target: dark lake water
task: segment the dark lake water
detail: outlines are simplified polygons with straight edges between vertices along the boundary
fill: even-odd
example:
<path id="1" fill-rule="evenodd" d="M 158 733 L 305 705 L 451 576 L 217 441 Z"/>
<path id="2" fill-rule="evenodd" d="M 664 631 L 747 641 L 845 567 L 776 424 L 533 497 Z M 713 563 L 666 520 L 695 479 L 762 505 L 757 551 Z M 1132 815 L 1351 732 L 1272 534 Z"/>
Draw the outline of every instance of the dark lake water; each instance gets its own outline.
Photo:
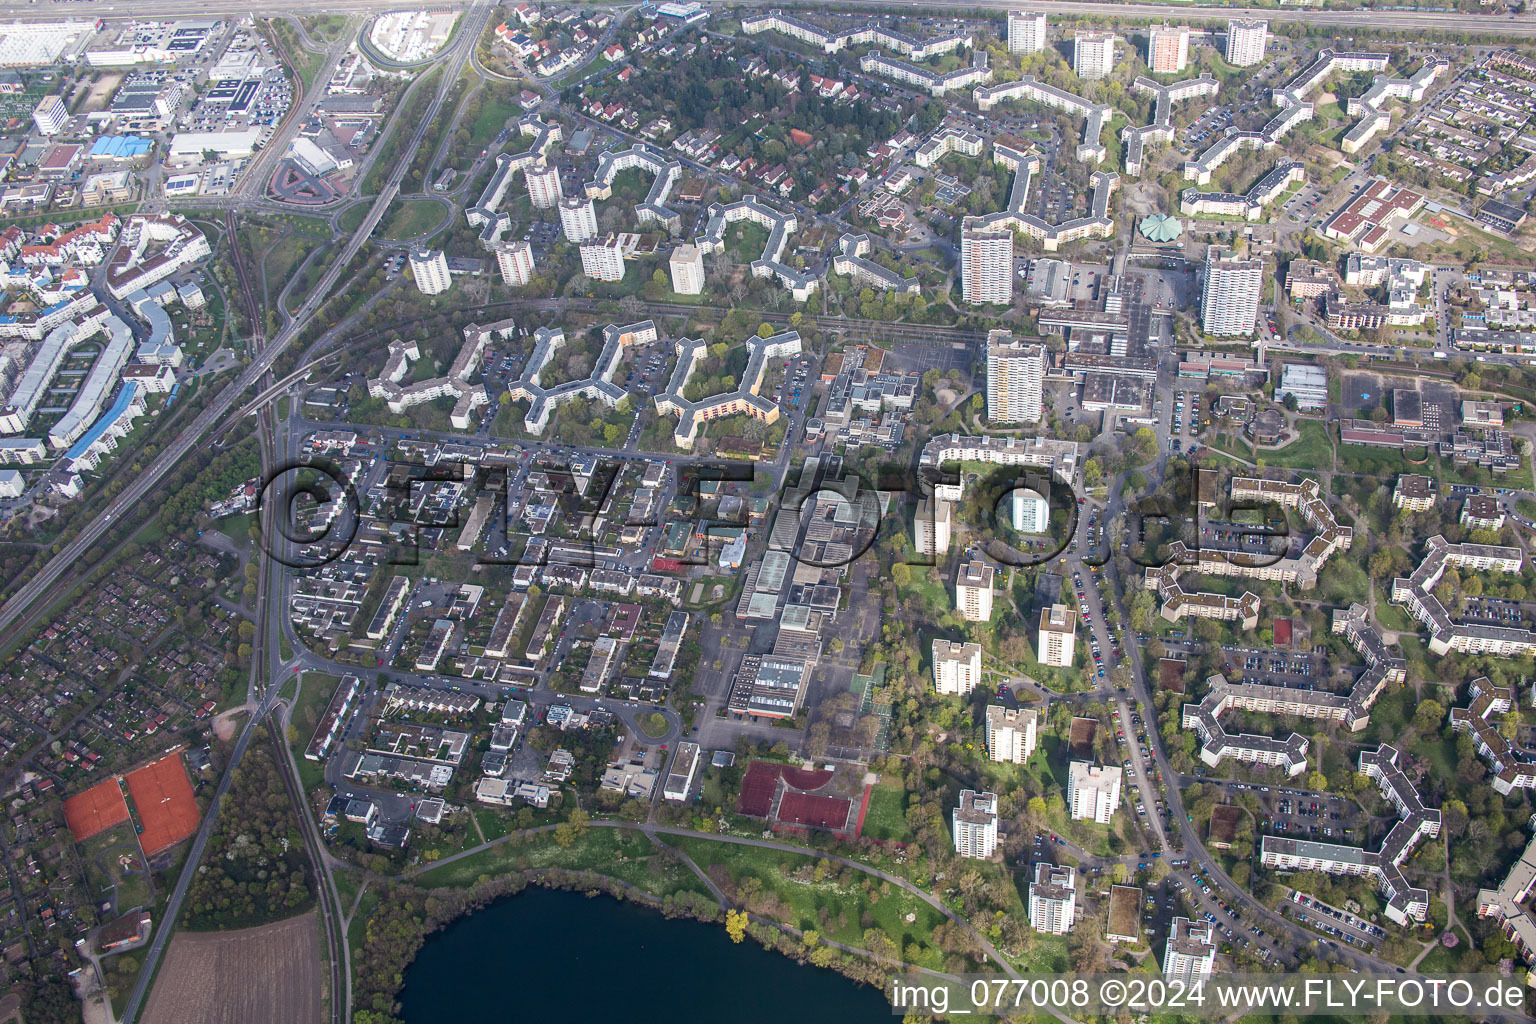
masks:
<path id="1" fill-rule="evenodd" d="M 676 1024 L 695 1021 L 729 1021 L 733 1024 L 886 1024 L 896 1019 L 879 990 L 856 984 L 831 971 L 798 964 L 749 940 L 733 944 L 722 926 L 669 918 L 630 902 L 532 887 L 520 894 L 464 918 L 428 939 L 406 976 L 401 998 L 404 1020 L 412 1024 L 494 1021 L 498 1023 L 601 1020 L 613 1024 Z"/>

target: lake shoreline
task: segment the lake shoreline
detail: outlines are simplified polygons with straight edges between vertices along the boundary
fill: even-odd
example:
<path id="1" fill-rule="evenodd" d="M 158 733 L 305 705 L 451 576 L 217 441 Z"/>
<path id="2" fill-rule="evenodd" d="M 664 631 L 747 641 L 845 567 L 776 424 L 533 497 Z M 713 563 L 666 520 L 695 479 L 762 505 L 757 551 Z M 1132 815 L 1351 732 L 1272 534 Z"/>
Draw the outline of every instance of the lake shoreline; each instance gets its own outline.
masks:
<path id="1" fill-rule="evenodd" d="M 601 895 L 660 914 L 665 919 L 687 919 L 703 925 L 724 925 L 725 911 L 715 900 L 690 891 L 662 897 L 624 881 L 597 872 L 546 868 L 524 870 L 489 878 L 466 889 L 445 888 L 429 889 L 402 880 L 387 882 L 386 896 L 368 922 L 370 932 L 376 923 L 391 933 L 385 950 L 371 954 L 370 940 L 354 951 L 354 1012 L 369 1009 L 399 1020 L 407 979 L 431 939 L 438 938 L 455 926 L 508 902 L 534 888 L 544 891 L 578 893 L 591 897 Z M 745 928 L 755 947 L 793 966 L 823 967 L 854 983 L 857 991 L 869 987 L 883 990 L 891 970 L 861 956 L 840 951 L 825 963 L 811 964 L 809 950 L 781 924 L 756 920 Z M 370 971 L 387 983 L 367 985 L 361 971 Z M 723 927 L 712 930 L 729 943 Z"/>
<path id="2" fill-rule="evenodd" d="M 527 906 L 521 902 L 555 894 L 582 895 L 606 908 L 586 908 L 573 903 L 555 917 L 551 929 L 574 927 L 566 919 L 591 916 L 609 922 L 596 946 L 608 947 L 615 920 L 670 950 L 678 942 L 696 947 L 697 958 L 715 958 L 728 965 L 745 955 L 749 961 L 764 953 L 791 972 L 800 967 L 829 967 L 836 975 L 812 970 L 822 980 L 813 982 L 797 973 L 786 983 L 792 991 L 805 986 L 824 990 L 830 1005 L 866 1002 L 871 995 L 880 1005 L 886 971 L 870 962 L 859 962 L 866 970 L 850 974 L 843 959 L 823 964 L 811 962 L 801 941 L 778 926 L 759 921 L 747 927 L 754 943 L 733 943 L 723 928 L 708 928 L 695 935 L 672 936 L 653 931 L 658 923 L 655 913 L 668 920 L 685 919 L 700 925 L 720 925 L 725 913 L 712 901 L 679 901 L 660 897 L 622 881 L 594 873 L 545 869 L 491 880 L 484 897 L 467 901 L 454 917 L 438 920 L 396 975 L 401 980 L 393 1001 L 393 1013 L 408 1024 L 415 1019 L 411 1011 L 429 1001 L 440 1015 L 442 995 L 435 990 L 449 982 L 436 976 L 436 969 L 452 970 L 461 960 L 451 957 L 445 966 L 433 962 L 441 943 L 457 944 L 463 938 L 456 933 L 478 919 L 482 922 L 475 931 L 490 929 L 494 920 L 526 914 Z M 625 903 L 646 912 L 643 921 L 627 921 Z M 410 988 L 425 981 L 430 996 Z M 423 969 L 434 971 L 423 978 L 412 976 Z M 452 990 L 455 997 L 468 998 L 459 987 Z M 469 943 L 470 949 L 483 949 L 486 943 Z M 544 945 L 560 946 L 558 939 L 550 938 Z M 759 965 L 757 970 L 779 971 Z M 856 983 L 843 987 L 844 980 Z M 500 989 L 501 981 L 490 987 Z M 839 1010 L 839 1020 L 847 1015 Z M 599 895 L 610 899 L 594 900 Z"/>

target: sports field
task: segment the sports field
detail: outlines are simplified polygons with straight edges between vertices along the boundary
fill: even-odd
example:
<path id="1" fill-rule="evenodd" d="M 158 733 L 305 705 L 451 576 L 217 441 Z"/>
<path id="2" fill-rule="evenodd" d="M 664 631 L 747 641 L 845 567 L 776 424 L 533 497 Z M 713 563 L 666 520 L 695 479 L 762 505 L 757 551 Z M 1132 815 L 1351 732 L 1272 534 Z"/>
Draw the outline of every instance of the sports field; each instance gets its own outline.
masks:
<path id="1" fill-rule="evenodd" d="M 64 809 L 68 826 L 76 842 L 82 842 L 116 825 L 128 820 L 128 809 L 123 797 L 118 779 L 114 777 L 64 800 Z"/>
<path id="2" fill-rule="evenodd" d="M 181 751 L 177 750 L 130 773 L 125 777 L 142 827 L 140 842 L 146 856 L 152 856 L 191 836 L 196 830 L 200 817 L 200 812 L 181 757 Z"/>

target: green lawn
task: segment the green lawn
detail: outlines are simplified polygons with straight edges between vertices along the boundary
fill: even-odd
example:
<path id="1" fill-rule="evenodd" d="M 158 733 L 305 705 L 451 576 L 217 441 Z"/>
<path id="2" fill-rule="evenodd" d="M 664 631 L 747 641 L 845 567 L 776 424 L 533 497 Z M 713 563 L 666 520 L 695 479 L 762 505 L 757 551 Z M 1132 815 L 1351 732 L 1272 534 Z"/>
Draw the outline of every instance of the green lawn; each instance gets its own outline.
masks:
<path id="1" fill-rule="evenodd" d="M 269 290 L 274 297 L 278 294 L 307 256 L 321 244 L 317 239 L 296 234 L 292 234 L 279 239 L 269 248 L 262 261 L 263 271 Z"/>
<path id="2" fill-rule="evenodd" d="M 1383 627 L 1400 632 L 1417 632 L 1420 627 L 1412 618 L 1403 607 L 1379 601 L 1375 610 L 1376 617 Z"/>
<path id="3" fill-rule="evenodd" d="M 869 838 L 902 842 L 911 842 L 912 834 L 905 819 L 906 795 L 904 787 L 898 784 L 883 784 L 873 787 L 862 833 Z"/>
<path id="4" fill-rule="evenodd" d="M 249 542 L 249 528 L 253 518 L 251 514 L 245 513 L 232 515 L 219 519 L 215 529 L 229 538 L 239 546 Z"/>
<path id="5" fill-rule="evenodd" d="M 633 830 L 598 827 L 589 827 L 578 836 L 569 848 L 562 848 L 555 842 L 553 833 L 540 833 L 523 841 L 505 842 L 455 862 L 435 868 L 419 876 L 420 884 L 429 887 L 461 887 L 472 885 L 482 874 L 491 876 L 516 870 L 558 867 L 569 870 L 591 870 L 609 873 L 616 864 L 656 855 L 656 848 L 641 834 Z"/>
<path id="6" fill-rule="evenodd" d="M 432 200 L 407 200 L 397 199 L 391 205 L 375 233 L 379 238 L 389 240 L 401 240 L 412 239 L 431 231 L 442 223 L 445 214 L 444 207 Z"/>
<path id="7" fill-rule="evenodd" d="M 1415 465 L 1400 451 L 1393 449 L 1341 444 L 1338 450 L 1337 471 L 1376 476 L 1393 475 L 1406 472 L 1432 476 L 1437 476 L 1437 461 L 1433 459 L 1422 465 Z"/>
<path id="8" fill-rule="evenodd" d="M 361 225 L 371 207 L 371 202 L 363 201 L 355 203 L 342 212 L 338 218 L 338 227 L 340 231 L 346 234 L 354 233 Z"/>
<path id="9" fill-rule="evenodd" d="M 332 877 L 343 912 L 350 911 L 352 905 L 362 884 L 362 877 L 359 871 L 349 868 L 333 868 Z"/>
<path id="10" fill-rule="evenodd" d="M 944 954 L 933 942 L 932 931 L 945 920 L 937 910 L 907 891 L 888 885 L 879 886 L 879 897 L 872 900 L 867 884 L 868 876 L 856 871 L 857 883 L 839 885 L 837 865 L 820 882 L 806 876 L 805 868 L 814 868 L 817 860 L 807 856 L 720 842 L 704 837 L 668 840 L 703 865 L 721 865 L 737 884 L 749 877 L 756 878 L 764 894 L 758 901 L 758 913 L 769 909 L 781 921 L 797 928 L 814 930 L 828 938 L 862 948 L 865 914 L 903 950 L 905 959 L 936 970 L 943 967 Z"/>
<path id="11" fill-rule="evenodd" d="M 290 744 L 299 768 L 299 775 L 307 793 L 323 785 L 323 766 L 304 757 L 304 751 L 312 737 L 316 726 L 325 711 L 341 680 L 339 676 L 315 672 L 304 672 L 302 680 L 302 688 L 294 705 L 291 717 L 292 733 Z"/>
<path id="12" fill-rule="evenodd" d="M 514 96 L 510 93 L 503 97 L 487 97 L 477 117 L 469 124 L 470 142 L 468 149 L 473 150 L 487 147 L 494 139 L 509 119 L 519 114 L 520 108 L 516 105 Z M 485 88 L 492 90 L 505 87 L 489 83 Z"/>
<path id="13" fill-rule="evenodd" d="M 1319 577 L 1319 591 L 1325 600 L 1334 605 L 1346 607 L 1353 603 L 1367 604 L 1370 591 L 1370 582 L 1361 561 L 1341 556 L 1337 556 L 1329 559 Z"/>
<path id="14" fill-rule="evenodd" d="M 762 226 L 745 221 L 739 221 L 728 230 L 726 237 L 726 251 L 734 263 L 750 263 L 761 258 L 768 239 L 768 230 Z"/>
<path id="15" fill-rule="evenodd" d="M 1325 470 L 1333 466 L 1333 453 L 1326 424 L 1319 420 L 1303 419 L 1296 422 L 1299 433 L 1298 439 L 1279 449 L 1255 449 L 1254 459 L 1261 459 L 1269 466 L 1291 468 Z"/>

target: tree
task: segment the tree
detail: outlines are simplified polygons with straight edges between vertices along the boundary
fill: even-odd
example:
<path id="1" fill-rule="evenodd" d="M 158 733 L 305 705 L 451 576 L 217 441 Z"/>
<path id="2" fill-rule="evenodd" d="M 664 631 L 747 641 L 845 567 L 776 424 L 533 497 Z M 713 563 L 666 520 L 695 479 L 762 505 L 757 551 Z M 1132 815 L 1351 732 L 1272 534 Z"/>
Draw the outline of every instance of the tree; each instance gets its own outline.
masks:
<path id="1" fill-rule="evenodd" d="M 745 910 L 727 910 L 726 917 L 726 926 L 727 934 L 734 943 L 740 943 L 744 939 L 749 918 Z"/>
<path id="2" fill-rule="evenodd" d="M 1413 723 L 1414 727 L 1421 732 L 1432 732 L 1445 718 L 1447 712 L 1441 703 L 1433 699 L 1426 699 L 1420 702 L 1415 712 Z"/>
<path id="3" fill-rule="evenodd" d="M 1308 774 L 1307 779 L 1307 784 L 1309 789 L 1319 792 L 1327 792 L 1328 780 L 1325 774 L 1320 771 L 1313 771 Z"/>

